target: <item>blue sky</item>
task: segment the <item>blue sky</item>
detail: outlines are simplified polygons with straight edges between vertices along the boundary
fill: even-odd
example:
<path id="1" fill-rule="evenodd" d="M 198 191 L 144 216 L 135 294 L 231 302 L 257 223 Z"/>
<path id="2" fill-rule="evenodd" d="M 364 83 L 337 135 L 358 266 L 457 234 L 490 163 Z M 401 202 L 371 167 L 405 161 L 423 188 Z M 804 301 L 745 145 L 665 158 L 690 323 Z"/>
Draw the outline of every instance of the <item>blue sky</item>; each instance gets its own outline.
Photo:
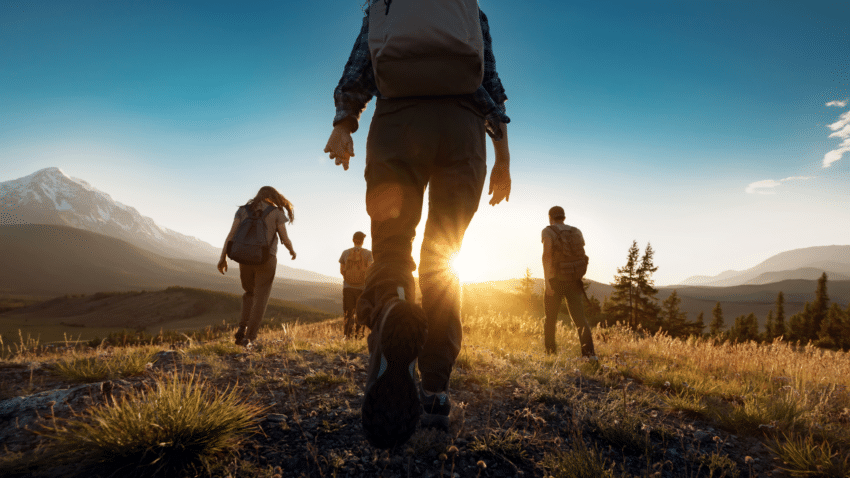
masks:
<path id="1" fill-rule="evenodd" d="M 850 3 L 769 1 L 591 2 L 479 0 L 490 21 L 498 70 L 507 91 L 513 187 L 510 203 L 492 207 L 483 199 L 461 252 L 461 275 L 468 280 L 520 277 L 528 266 L 537 277 L 542 276 L 540 236 L 549 206 L 557 204 L 567 209 L 567 222 L 583 229 L 591 262 L 588 277 L 609 283 L 633 239 L 656 249 L 657 283 L 670 285 L 689 276 L 750 267 L 776 253 L 800 247 L 850 243 L 850 127 Z M 333 275 L 338 272 L 337 258 L 355 230 L 368 231 L 362 172 L 371 103 L 354 138 L 356 155 L 348 172 L 336 166 L 322 153 L 334 113 L 332 94 L 362 21 L 360 0 L 322 2 L 156 2 L 105 1 L 0 3 L 0 181 L 17 178 L 47 166 L 58 166 L 70 176 L 82 178 L 163 225 L 218 245 L 226 234 L 235 209 L 264 184 L 274 185 L 295 203 L 297 216 L 289 232 L 300 256 L 288 265 Z"/>

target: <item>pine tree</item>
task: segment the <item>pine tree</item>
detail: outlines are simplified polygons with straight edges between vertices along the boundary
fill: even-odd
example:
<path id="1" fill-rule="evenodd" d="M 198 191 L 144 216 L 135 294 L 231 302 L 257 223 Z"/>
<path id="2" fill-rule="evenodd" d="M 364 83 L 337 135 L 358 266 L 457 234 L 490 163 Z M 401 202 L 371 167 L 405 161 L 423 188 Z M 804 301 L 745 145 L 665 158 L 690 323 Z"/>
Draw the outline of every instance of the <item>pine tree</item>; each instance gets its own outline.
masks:
<path id="1" fill-rule="evenodd" d="M 541 311 L 542 298 L 535 290 L 535 281 L 531 274 L 530 268 L 526 268 L 525 278 L 520 279 L 520 282 L 516 289 L 519 297 L 526 310 L 533 315 L 538 315 Z"/>
<path id="2" fill-rule="evenodd" d="M 827 292 L 827 275 L 824 271 L 819 279 L 818 279 L 814 302 L 812 303 L 808 334 L 808 338 L 814 340 L 819 338 L 822 323 L 826 317 L 829 306 L 829 298 Z"/>
<path id="3" fill-rule="evenodd" d="M 637 289 L 636 285 L 638 276 L 639 256 L 639 249 L 635 240 L 628 251 L 626 266 L 617 269 L 617 274 L 614 279 L 612 295 L 610 299 L 611 304 L 606 311 L 612 320 L 624 323 L 633 329 L 637 329 L 636 301 Z"/>
<path id="4" fill-rule="evenodd" d="M 810 329 L 811 305 L 810 303 L 806 303 L 802 312 L 795 314 L 790 317 L 787 332 L 789 340 L 796 341 L 800 341 L 804 342 L 808 340 L 808 330 Z"/>
<path id="5" fill-rule="evenodd" d="M 780 291 L 777 296 L 776 305 L 776 313 L 775 320 L 772 332 L 774 337 L 781 337 L 786 336 L 787 333 L 785 324 L 784 301 L 784 297 L 783 292 Z"/>
<path id="6" fill-rule="evenodd" d="M 758 341 L 759 337 L 759 326 L 757 318 L 754 313 L 749 313 L 746 317 L 744 321 L 744 334 L 745 340 L 752 341 Z"/>
<path id="7" fill-rule="evenodd" d="M 741 342 L 745 341 L 744 335 L 744 328 L 745 330 L 744 322 L 745 316 L 742 315 L 735 318 L 732 325 L 726 333 L 728 340 L 735 342 Z"/>
<path id="8" fill-rule="evenodd" d="M 587 289 L 589 286 L 589 281 L 583 280 L 585 292 L 584 304 L 585 306 L 585 314 L 589 326 L 593 327 L 600 323 L 605 322 L 603 315 L 602 304 L 594 295 L 587 295 Z"/>
<path id="9" fill-rule="evenodd" d="M 702 336 L 705 327 L 704 318 L 704 313 L 701 311 L 698 315 L 695 322 L 688 324 L 688 330 L 690 335 Z"/>
<path id="10" fill-rule="evenodd" d="M 657 329 L 659 320 L 660 308 L 657 302 L 658 289 L 654 288 L 654 281 L 651 276 L 658 269 L 653 263 L 654 252 L 650 243 L 647 243 L 641 262 L 637 270 L 637 290 L 638 288 L 636 313 L 638 317 L 638 323 L 645 328 L 650 329 Z"/>
<path id="11" fill-rule="evenodd" d="M 725 326 L 725 322 L 723 316 L 723 312 L 720 303 L 718 301 L 712 311 L 712 320 L 709 326 L 709 332 L 711 336 L 717 337 L 721 332 Z"/>
<path id="12" fill-rule="evenodd" d="M 603 299 L 601 308 L 602 312 L 603 321 L 605 321 L 604 325 L 608 326 L 612 325 L 617 322 L 613 312 L 615 305 L 611 298 L 612 297 L 607 296 Z"/>
<path id="13" fill-rule="evenodd" d="M 844 313 L 836 303 L 833 303 L 829 309 L 825 320 L 823 321 L 818 343 L 819 346 L 827 348 L 842 348 L 848 345 L 847 341 L 848 337 L 844 336 L 843 333 L 845 328 Z"/>
<path id="14" fill-rule="evenodd" d="M 535 282 L 531 274 L 530 268 L 526 268 L 525 274 L 524 278 L 520 279 L 520 282 L 517 288 L 517 291 L 521 297 L 525 299 L 529 303 L 534 300 L 538 298 L 537 294 L 535 292 Z"/>
<path id="15" fill-rule="evenodd" d="M 776 336 L 774 333 L 774 314 L 773 310 L 769 310 L 766 318 L 765 329 L 764 337 L 766 342 L 772 341 Z"/>
<path id="16" fill-rule="evenodd" d="M 686 313 L 680 310 L 681 299 L 679 297 L 675 289 L 668 298 L 664 300 L 661 306 L 661 311 L 660 322 L 663 329 L 671 336 L 676 337 L 687 335 L 686 322 Z"/>

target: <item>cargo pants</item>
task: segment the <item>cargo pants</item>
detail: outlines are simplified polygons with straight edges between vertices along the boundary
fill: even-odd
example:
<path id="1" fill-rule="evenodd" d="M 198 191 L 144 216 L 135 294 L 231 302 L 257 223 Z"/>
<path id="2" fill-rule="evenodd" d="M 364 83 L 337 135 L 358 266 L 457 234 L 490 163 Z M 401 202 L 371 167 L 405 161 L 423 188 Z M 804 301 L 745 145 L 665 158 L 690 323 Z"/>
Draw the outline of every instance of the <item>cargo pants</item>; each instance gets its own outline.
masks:
<path id="1" fill-rule="evenodd" d="M 423 388 L 432 392 L 447 391 L 450 375 L 461 347 L 460 296 L 459 282 L 450 269 L 449 261 L 461 248 L 463 236 L 478 207 L 486 175 L 485 123 L 469 97 L 452 97 L 378 99 L 367 139 L 365 177 L 367 185 L 366 204 L 371 220 L 372 246 L 374 261 L 367 276 L 365 288 L 358 303 L 358 320 L 372 329 L 377 326 L 383 304 L 398 295 L 398 287 L 403 287 L 406 300 L 415 301 L 415 288 L 412 272 L 417 268 L 411 253 L 415 230 L 421 218 L 425 190 L 427 185 L 429 208 L 420 256 L 419 278 L 423 309 L 427 317 L 428 333 L 418 364 Z"/>
<path id="2" fill-rule="evenodd" d="M 553 295 L 544 295 L 545 320 L 544 325 L 544 344 L 547 353 L 557 353 L 557 347 L 555 337 L 557 320 L 563 298 L 566 299 L 568 311 L 579 337 L 582 356 L 594 356 L 595 353 L 591 330 L 587 323 L 585 315 L 583 285 L 580 279 L 573 281 L 567 281 L 556 279 L 549 279 L 550 287 L 555 291 Z"/>
<path id="3" fill-rule="evenodd" d="M 277 257 L 271 254 L 265 264 L 255 265 L 240 264 L 240 278 L 243 290 L 241 315 L 238 329 L 244 331 L 244 337 L 251 341 L 255 340 L 267 307 L 277 266 Z"/>

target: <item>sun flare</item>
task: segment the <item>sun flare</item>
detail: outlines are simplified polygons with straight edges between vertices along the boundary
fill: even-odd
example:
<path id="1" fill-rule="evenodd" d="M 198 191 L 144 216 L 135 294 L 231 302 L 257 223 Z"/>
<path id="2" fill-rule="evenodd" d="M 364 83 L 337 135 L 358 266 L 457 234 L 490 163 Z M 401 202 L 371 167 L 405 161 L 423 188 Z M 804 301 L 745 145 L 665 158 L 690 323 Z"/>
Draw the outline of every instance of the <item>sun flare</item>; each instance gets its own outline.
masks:
<path id="1" fill-rule="evenodd" d="M 480 261 L 484 258 L 476 257 L 472 254 L 462 251 L 453 255 L 449 262 L 451 270 L 461 283 L 475 282 L 483 280 L 481 276 L 482 270 L 482 264 Z"/>

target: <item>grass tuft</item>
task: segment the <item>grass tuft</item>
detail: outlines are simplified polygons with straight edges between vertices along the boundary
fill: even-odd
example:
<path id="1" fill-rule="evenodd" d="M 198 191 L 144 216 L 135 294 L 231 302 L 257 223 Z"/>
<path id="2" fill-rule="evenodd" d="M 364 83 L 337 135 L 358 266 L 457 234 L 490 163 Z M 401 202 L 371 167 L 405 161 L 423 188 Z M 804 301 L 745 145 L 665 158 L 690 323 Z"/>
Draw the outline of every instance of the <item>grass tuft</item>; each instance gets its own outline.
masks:
<path id="1" fill-rule="evenodd" d="M 235 448 L 243 435 L 255 428 L 261 408 L 247 402 L 238 396 L 235 389 L 217 391 L 195 375 L 183 376 L 174 373 L 170 378 L 158 378 L 153 386 L 127 395 L 117 401 L 93 408 L 68 420 L 59 421 L 39 433 L 52 441 L 59 459 L 81 461 L 96 469 L 102 469 L 131 476 L 177 476 L 190 471 L 200 469 L 211 457 Z"/>
<path id="2" fill-rule="evenodd" d="M 147 365 L 154 359 L 155 351 L 151 348 L 120 350 L 114 353 L 87 357 L 74 354 L 57 362 L 53 367 L 54 372 L 68 380 L 76 382 L 88 383 L 133 376 L 144 373 Z"/>
<path id="3" fill-rule="evenodd" d="M 803 437 L 795 436 L 785 436 L 785 441 L 776 441 L 769 448 L 780 457 L 787 466 L 783 469 L 794 476 L 827 477 L 845 477 L 850 476 L 850 456 L 840 456 L 839 451 L 834 449 L 827 441 L 816 442 L 811 435 Z"/>
<path id="4" fill-rule="evenodd" d="M 614 477 L 612 470 L 605 467 L 605 460 L 596 448 L 589 448 L 579 436 L 574 442 L 574 446 L 570 450 L 550 452 L 546 454 L 541 462 L 541 466 L 547 471 L 547 476 L 554 478 L 605 478 Z"/>

